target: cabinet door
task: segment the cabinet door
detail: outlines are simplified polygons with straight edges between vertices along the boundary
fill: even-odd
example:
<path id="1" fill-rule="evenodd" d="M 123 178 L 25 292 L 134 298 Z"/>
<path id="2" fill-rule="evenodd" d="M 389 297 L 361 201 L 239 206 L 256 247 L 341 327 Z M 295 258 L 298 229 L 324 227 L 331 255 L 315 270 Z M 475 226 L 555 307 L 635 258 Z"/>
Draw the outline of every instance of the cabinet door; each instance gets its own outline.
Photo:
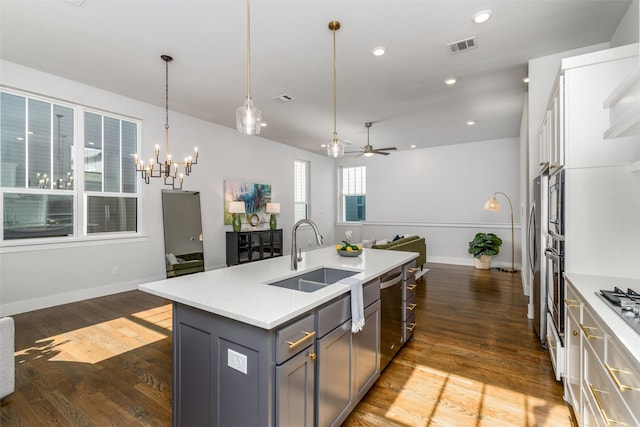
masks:
<path id="1" fill-rule="evenodd" d="M 379 351 L 380 345 L 380 302 L 379 300 L 366 308 L 364 312 L 365 321 L 365 325 L 361 331 L 353 335 L 354 361 L 354 376 L 356 401 L 359 401 L 366 393 L 377 379 L 380 373 L 380 355 Z"/>
<path id="2" fill-rule="evenodd" d="M 352 387 L 352 366 L 351 362 L 352 344 L 351 320 L 348 320 L 321 339 L 317 340 L 318 352 L 317 393 L 317 412 L 318 426 L 329 426 L 340 425 L 348 414 L 353 400 Z"/>
<path id="3" fill-rule="evenodd" d="M 565 383 L 568 393 L 569 403 L 573 406 L 575 414 L 580 415 L 581 399 L 580 385 L 581 383 L 581 358 L 580 354 L 581 348 L 581 340 L 580 327 L 578 322 L 570 312 L 566 320 L 566 327 L 565 331 L 566 343 L 566 378 Z"/>
<path id="4" fill-rule="evenodd" d="M 280 427 L 312 427 L 314 423 L 315 350 L 314 344 L 276 368 L 276 425 Z"/>

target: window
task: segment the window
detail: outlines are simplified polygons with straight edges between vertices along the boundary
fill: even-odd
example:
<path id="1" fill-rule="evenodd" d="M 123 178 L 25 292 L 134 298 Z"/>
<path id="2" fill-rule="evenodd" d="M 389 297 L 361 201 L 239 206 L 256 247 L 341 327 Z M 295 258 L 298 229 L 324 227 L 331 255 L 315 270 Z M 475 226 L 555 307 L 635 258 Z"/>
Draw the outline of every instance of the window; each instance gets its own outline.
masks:
<path id="1" fill-rule="evenodd" d="M 0 94 L 0 178 L 1 208 L 3 215 L 2 240 L 80 236 L 95 233 L 124 232 L 137 232 L 137 212 L 138 198 L 134 163 L 131 155 L 137 151 L 140 123 L 108 115 L 86 111 L 80 107 L 2 90 Z M 77 127 L 84 128 L 84 135 L 77 135 Z"/>
<path id="2" fill-rule="evenodd" d="M 294 221 L 296 222 L 302 219 L 308 219 L 309 213 L 308 192 L 309 180 L 309 162 L 296 160 L 294 162 Z"/>
<path id="3" fill-rule="evenodd" d="M 341 176 L 342 188 L 341 196 L 342 204 L 342 220 L 346 222 L 353 221 L 364 221 L 366 218 L 366 166 L 358 166 L 356 167 L 343 167 Z"/>

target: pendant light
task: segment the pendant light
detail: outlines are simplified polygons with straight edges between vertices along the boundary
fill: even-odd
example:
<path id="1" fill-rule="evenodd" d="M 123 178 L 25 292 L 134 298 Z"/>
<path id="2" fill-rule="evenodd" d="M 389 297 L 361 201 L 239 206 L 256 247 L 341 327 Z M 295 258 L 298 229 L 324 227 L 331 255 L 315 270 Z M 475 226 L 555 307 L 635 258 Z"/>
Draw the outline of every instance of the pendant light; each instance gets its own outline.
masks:
<path id="1" fill-rule="evenodd" d="M 250 50 L 250 0 L 247 0 L 247 86 L 247 92 L 244 105 L 238 108 L 236 112 L 236 123 L 237 129 L 240 133 L 248 135 L 259 135 L 261 128 L 261 123 L 262 119 L 260 110 L 254 107 L 251 96 L 251 73 Z"/>
<path id="2" fill-rule="evenodd" d="M 193 156 L 185 157 L 183 162 L 172 161 L 172 157 L 169 151 L 168 87 L 168 64 L 174 59 L 168 55 L 161 55 L 161 59 L 165 61 L 165 115 L 166 119 L 165 124 L 165 157 L 164 161 L 160 161 L 160 148 L 159 144 L 155 144 L 155 162 L 152 157 L 146 166 L 143 160 L 139 160 L 137 152 L 135 158 L 136 171 L 140 173 L 146 184 L 150 184 L 150 178 L 163 178 L 164 184 L 172 186 L 172 189 L 182 189 L 183 179 L 191 173 L 192 165 L 197 164 L 198 156 L 198 148 L 195 146 Z M 179 174 L 178 171 L 179 166 L 184 167 L 184 172 Z"/>
<path id="3" fill-rule="evenodd" d="M 330 21 L 328 27 L 333 33 L 333 101 L 334 115 L 333 120 L 334 124 L 333 139 L 327 146 L 327 155 L 332 158 L 339 158 L 344 156 L 344 143 L 338 138 L 336 122 L 337 99 L 336 78 L 336 32 L 340 27 L 340 22 L 336 21 Z"/>

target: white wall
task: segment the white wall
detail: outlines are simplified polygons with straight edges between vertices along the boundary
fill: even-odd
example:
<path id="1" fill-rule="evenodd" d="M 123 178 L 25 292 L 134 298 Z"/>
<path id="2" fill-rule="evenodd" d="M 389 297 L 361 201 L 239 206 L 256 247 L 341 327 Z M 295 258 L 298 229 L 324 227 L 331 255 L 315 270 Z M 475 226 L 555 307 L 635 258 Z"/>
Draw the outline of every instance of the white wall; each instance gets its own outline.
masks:
<path id="1" fill-rule="evenodd" d="M 640 0 L 634 0 L 629 7 L 627 11 L 610 40 L 610 46 L 615 47 L 638 42 L 640 37 L 639 34 L 640 16 L 639 7 Z"/>
<path id="2" fill-rule="evenodd" d="M 493 259 L 496 266 L 511 266 L 511 224 L 508 201 L 502 196 L 497 195 L 503 209 L 499 213 L 484 211 L 483 204 L 498 190 L 510 196 L 514 208 L 515 236 L 515 264 L 519 266 L 520 252 L 519 139 L 510 138 L 395 152 L 388 156 L 346 158 L 339 160 L 338 165 L 356 165 L 363 164 L 367 166 L 367 221 L 360 227 L 349 224 L 339 224 L 336 228 L 335 241 L 343 240 L 345 230 L 354 230 L 354 240 L 392 238 L 397 234 L 411 233 L 425 236 L 427 240 L 427 261 L 471 265 L 473 261 L 467 251 L 469 242 L 477 232 L 494 232 L 504 240 L 500 254 Z"/>
<path id="3" fill-rule="evenodd" d="M 7 315 L 135 288 L 138 284 L 165 277 L 165 270 L 160 181 L 145 185 L 138 181 L 142 188 L 142 238 L 13 248 L 0 246 L 0 315 Z M 330 159 L 262 138 L 243 136 L 234 130 L 170 111 L 170 148 L 173 153 L 188 154 L 196 144 L 200 152 L 199 164 L 193 167 L 193 174 L 185 179 L 184 189 L 201 191 L 202 219 L 206 270 L 225 266 L 225 232 L 232 228 L 223 224 L 223 180 L 234 180 L 272 184 L 272 200 L 282 203 L 278 219 L 279 227 L 289 231 L 293 225 L 293 159 L 311 161 L 311 202 L 313 217 L 324 235 L 333 236 L 334 210 L 334 162 Z M 154 144 L 164 141 L 164 109 L 2 60 L 2 85 L 137 118 L 143 120 L 142 143 L 143 159 L 151 156 Z M 290 244 L 290 233 L 284 232 L 285 252 Z M 119 274 L 114 275 L 114 266 Z"/>

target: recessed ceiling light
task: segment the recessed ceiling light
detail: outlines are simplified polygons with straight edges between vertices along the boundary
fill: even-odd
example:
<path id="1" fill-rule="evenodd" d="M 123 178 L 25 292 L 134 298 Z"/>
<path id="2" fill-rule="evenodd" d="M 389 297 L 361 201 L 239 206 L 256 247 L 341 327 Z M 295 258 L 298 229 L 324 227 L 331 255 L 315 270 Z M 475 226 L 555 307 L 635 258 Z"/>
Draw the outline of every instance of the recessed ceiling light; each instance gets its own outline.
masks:
<path id="1" fill-rule="evenodd" d="M 447 85 L 454 85 L 457 81 L 458 80 L 454 77 L 452 77 L 445 79 L 444 82 Z"/>
<path id="2" fill-rule="evenodd" d="M 410 148 L 414 148 L 418 147 L 414 144 L 410 145 Z"/>
<path id="3" fill-rule="evenodd" d="M 475 124 L 476 122 L 474 121 L 467 121 L 466 124 L 470 126 L 476 125 Z"/>
<path id="4" fill-rule="evenodd" d="M 321 148 L 326 148 L 327 144 L 321 144 L 321 146 L 320 144 Z"/>
<path id="5" fill-rule="evenodd" d="M 529 77 L 527 76 L 523 78 L 522 77 L 522 81 L 525 83 L 529 83 Z"/>
<path id="6" fill-rule="evenodd" d="M 265 122 L 261 122 L 261 127 L 265 127 L 269 125 Z"/>
<path id="7" fill-rule="evenodd" d="M 21 141 L 25 140 L 24 139 L 23 137 L 17 137 L 16 140 Z"/>
<path id="8" fill-rule="evenodd" d="M 371 51 L 374 56 L 381 56 L 385 54 L 386 50 L 386 48 L 382 46 L 380 46 L 373 48 Z"/>
<path id="9" fill-rule="evenodd" d="M 492 10 L 482 10 L 473 15 L 473 21 L 478 24 L 483 23 L 489 20 L 492 14 Z"/>

